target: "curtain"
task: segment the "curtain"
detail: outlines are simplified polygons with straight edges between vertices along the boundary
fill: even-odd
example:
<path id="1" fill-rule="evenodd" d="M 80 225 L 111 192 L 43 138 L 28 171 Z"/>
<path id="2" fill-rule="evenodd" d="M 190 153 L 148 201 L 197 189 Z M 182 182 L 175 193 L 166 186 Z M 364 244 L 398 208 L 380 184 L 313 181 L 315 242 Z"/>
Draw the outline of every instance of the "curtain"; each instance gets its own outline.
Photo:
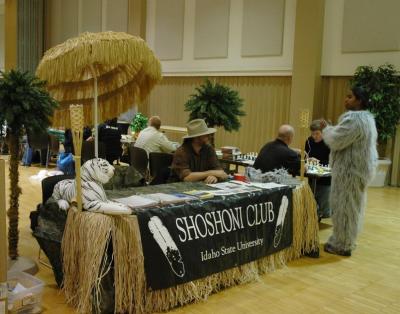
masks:
<path id="1" fill-rule="evenodd" d="M 393 140 L 392 158 L 391 177 L 390 184 L 393 186 L 400 186 L 400 124 L 397 128 L 397 131 L 395 136 Z"/>
<path id="2" fill-rule="evenodd" d="M 43 34 L 44 30 L 43 24 L 44 18 L 44 5 L 43 0 L 18 0 L 18 28 L 17 57 L 17 67 L 22 70 L 34 73 L 39 62 L 43 54 L 43 48 L 44 38 Z"/>
<path id="3" fill-rule="evenodd" d="M 350 85 L 349 83 L 350 77 L 332 76 L 328 77 L 322 77 L 322 103 L 316 105 L 313 111 L 313 119 L 322 118 L 330 121 L 335 124 L 336 124 L 339 117 L 345 110 L 344 105 L 344 101 L 345 97 L 348 92 Z"/>

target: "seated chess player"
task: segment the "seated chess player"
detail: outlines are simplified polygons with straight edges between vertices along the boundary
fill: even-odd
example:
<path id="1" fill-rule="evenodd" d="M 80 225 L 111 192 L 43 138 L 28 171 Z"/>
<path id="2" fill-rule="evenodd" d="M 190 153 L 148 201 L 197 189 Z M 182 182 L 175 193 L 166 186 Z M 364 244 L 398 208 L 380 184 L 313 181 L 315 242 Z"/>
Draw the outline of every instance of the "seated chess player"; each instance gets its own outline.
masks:
<path id="1" fill-rule="evenodd" d="M 318 162 L 322 165 L 328 165 L 329 161 L 330 149 L 324 141 L 323 138 L 322 131 L 325 126 L 325 120 L 314 120 L 310 126 L 311 136 L 306 140 L 305 145 L 305 151 L 308 157 Z M 318 181 L 316 181 L 315 196 L 317 202 L 318 208 L 318 215 L 319 219 L 325 218 L 329 218 L 331 216 L 331 212 L 329 202 L 331 179 L 329 176 L 324 178 L 314 179 Z"/>
<path id="2" fill-rule="evenodd" d="M 254 164 L 254 168 L 259 169 L 263 172 L 267 172 L 282 168 L 286 169 L 291 175 L 295 176 L 300 175 L 300 157 L 299 153 L 288 147 L 292 142 L 294 135 L 294 130 L 292 126 L 288 125 L 283 125 L 279 127 L 277 139 L 264 145 L 259 153 L 257 158 Z"/>
<path id="3" fill-rule="evenodd" d="M 197 119 L 190 121 L 187 125 L 187 131 L 188 135 L 184 137 L 184 141 L 181 147 L 177 149 L 174 155 L 171 169 L 172 181 L 189 181 L 187 182 L 203 181 L 208 184 L 217 183 L 215 182 L 226 180 L 228 176 L 222 169 L 219 164 L 214 148 L 209 143 L 209 135 L 215 133 L 216 129 L 208 127 L 203 119 Z"/>
<path id="4" fill-rule="evenodd" d="M 152 152 L 161 152 L 170 153 L 176 150 L 178 145 L 168 140 L 165 134 L 160 131 L 161 123 L 160 117 L 156 116 L 152 116 L 149 120 L 149 126 L 140 132 L 138 137 L 134 145 L 136 147 L 144 149 L 148 154 Z"/>

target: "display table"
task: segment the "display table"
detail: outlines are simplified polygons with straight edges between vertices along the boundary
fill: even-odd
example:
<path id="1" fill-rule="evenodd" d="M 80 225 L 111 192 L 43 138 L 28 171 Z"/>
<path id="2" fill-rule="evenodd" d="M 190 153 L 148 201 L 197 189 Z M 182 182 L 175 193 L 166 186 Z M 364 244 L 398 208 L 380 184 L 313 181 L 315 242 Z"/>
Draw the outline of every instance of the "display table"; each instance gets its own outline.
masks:
<path id="1" fill-rule="evenodd" d="M 137 141 L 133 138 L 121 138 L 120 140 L 121 144 L 133 144 Z"/>
<path id="2" fill-rule="evenodd" d="M 317 181 L 322 178 L 331 178 L 331 172 L 325 172 L 321 173 L 315 172 L 306 172 L 304 177 L 308 177 L 310 179 L 311 183 L 311 187 L 314 194 L 315 196 L 316 191 Z"/>
<path id="3" fill-rule="evenodd" d="M 114 289 L 115 294 L 114 298 L 115 312 L 142 313 L 149 313 L 157 311 L 165 311 L 174 307 L 201 300 L 213 293 L 227 287 L 255 280 L 262 274 L 283 266 L 289 261 L 300 257 L 305 253 L 315 249 L 318 245 L 318 227 L 315 201 L 308 184 L 304 182 L 293 190 L 290 213 L 292 232 L 292 237 L 290 246 L 275 253 L 244 264 L 239 263 L 232 268 L 184 283 L 161 289 L 150 289 L 146 275 L 151 269 L 145 269 L 145 257 L 139 224 L 140 214 L 128 216 L 108 216 L 94 213 L 69 211 L 62 244 L 63 253 L 64 281 L 64 292 L 69 303 L 76 307 L 79 312 L 88 313 L 101 303 L 101 279 L 105 277 L 112 265 L 111 261 L 113 258 L 113 285 L 109 285 L 107 289 Z M 201 183 L 178 183 L 150 187 L 138 188 L 112 192 L 108 197 L 120 197 L 130 195 L 134 193 L 170 192 L 206 189 L 205 185 Z M 213 198 L 214 206 L 222 205 L 225 197 L 221 197 L 221 203 L 218 198 Z M 195 266 L 186 264 L 184 269 L 189 269 Z M 260 196 L 261 192 L 253 194 L 254 198 Z M 175 210 L 176 206 L 172 206 L 170 210 Z M 249 201 L 250 197 L 241 201 Z"/>

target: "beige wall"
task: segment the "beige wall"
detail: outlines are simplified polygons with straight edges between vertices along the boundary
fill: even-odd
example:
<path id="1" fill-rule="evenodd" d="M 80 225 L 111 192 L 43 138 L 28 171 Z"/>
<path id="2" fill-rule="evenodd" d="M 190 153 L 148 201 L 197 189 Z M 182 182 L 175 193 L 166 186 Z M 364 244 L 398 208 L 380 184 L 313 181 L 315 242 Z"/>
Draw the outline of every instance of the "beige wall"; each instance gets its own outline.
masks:
<path id="1" fill-rule="evenodd" d="M 210 77 L 210 79 L 229 86 L 238 91 L 240 96 L 244 99 L 244 109 L 247 115 L 241 118 L 242 126 L 239 132 L 229 133 L 219 129 L 215 140 L 217 147 L 224 145 L 234 145 L 239 147 L 243 152 L 258 151 L 264 143 L 274 138 L 276 131 L 280 124 L 288 123 L 291 87 L 291 77 Z M 191 94 L 195 93 L 195 88 L 203 83 L 203 77 L 165 77 L 160 84 L 156 86 L 145 103 L 138 108 L 147 115 L 160 115 L 163 125 L 170 125 L 184 127 L 188 119 L 188 113 L 184 111 L 184 105 Z M 343 102 L 348 89 L 349 77 L 322 77 L 322 102 L 315 105 L 313 118 L 324 118 L 336 123 L 338 118 L 344 111 Z M 170 139 L 180 140 L 181 135 L 168 133 Z"/>
<path id="2" fill-rule="evenodd" d="M 252 75 L 265 76 L 290 75 L 292 66 L 294 31 L 294 22 L 296 10 L 296 0 L 147 0 L 147 12 L 146 39 L 149 44 L 161 58 L 164 75 L 175 76 L 192 76 L 219 75 L 223 76 Z M 169 17 L 164 14 L 169 11 L 164 6 L 174 7 L 173 15 Z"/>
<path id="3" fill-rule="evenodd" d="M 4 40 L 4 64 L 5 70 L 10 70 L 16 67 L 17 63 L 17 0 L 6 0 L 4 8 L 4 30 L 6 30 Z"/>
<path id="4" fill-rule="evenodd" d="M 274 138 L 279 125 L 288 121 L 290 97 L 291 77 L 210 77 L 210 79 L 229 86 L 238 91 L 240 96 L 244 101 L 244 109 L 246 116 L 241 118 L 242 128 L 237 132 L 228 133 L 223 130 L 218 130 L 216 137 L 216 146 L 227 145 L 232 145 L 237 146 L 244 152 L 259 151 L 260 147 L 268 141 Z M 152 91 L 143 111 L 150 115 L 159 115 L 164 125 L 171 125 L 184 127 L 188 119 L 188 113 L 184 111 L 184 105 L 191 94 L 195 93 L 195 88 L 203 82 L 204 78 L 200 77 L 165 77 L 161 83 Z"/>
<path id="5" fill-rule="evenodd" d="M 70 0 L 66 1 L 60 0 L 46 0 L 47 27 L 45 31 L 46 35 L 46 49 L 63 42 L 69 38 L 74 37 L 85 31 L 95 32 L 106 31 L 122 31 L 127 32 L 136 28 L 129 24 L 129 15 L 133 14 L 130 9 L 133 4 L 141 1 L 137 0 Z"/>
<path id="6" fill-rule="evenodd" d="M 322 89 L 321 87 L 322 98 L 321 103 L 316 105 L 314 108 L 313 118 L 320 118 L 322 117 L 331 121 L 331 122 L 336 124 L 339 116 L 344 112 L 344 99 L 348 91 L 350 86 L 349 81 L 351 77 L 345 76 L 326 76 L 322 78 Z"/>
<path id="7" fill-rule="evenodd" d="M 325 7 L 324 30 L 323 44 L 322 65 L 321 73 L 326 76 L 335 75 L 340 76 L 353 74 L 357 66 L 362 65 L 370 65 L 377 66 L 389 62 L 400 68 L 400 45 L 399 26 L 399 20 L 398 15 L 399 13 L 400 1 L 396 0 L 325 0 Z M 367 40 L 370 51 L 358 52 L 361 50 L 350 52 L 344 52 L 348 47 L 347 41 L 349 36 L 352 36 L 352 46 L 365 50 Z M 397 45 L 397 51 L 379 51 L 387 46 L 388 42 L 393 45 Z M 373 40 L 374 37 L 380 37 L 380 40 Z M 360 5 L 353 5 L 353 2 Z M 384 37 L 383 42 L 381 37 Z"/>

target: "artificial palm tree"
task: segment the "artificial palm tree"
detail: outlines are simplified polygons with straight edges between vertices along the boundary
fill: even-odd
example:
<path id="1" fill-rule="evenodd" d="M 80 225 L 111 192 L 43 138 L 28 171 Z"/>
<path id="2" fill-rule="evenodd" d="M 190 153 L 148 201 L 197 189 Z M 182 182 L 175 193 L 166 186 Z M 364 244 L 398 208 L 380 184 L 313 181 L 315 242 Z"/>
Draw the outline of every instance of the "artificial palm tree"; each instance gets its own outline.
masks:
<path id="1" fill-rule="evenodd" d="M 19 194 L 21 194 L 21 190 L 18 184 L 19 180 L 19 174 L 18 170 L 20 151 L 20 139 L 24 130 L 41 131 L 46 130 L 50 123 L 50 118 L 53 114 L 54 109 L 57 107 L 57 102 L 51 98 L 45 88 L 45 82 L 40 80 L 28 72 L 24 72 L 17 70 L 12 70 L 8 72 L 1 72 L 0 85 L 0 126 L 6 121 L 8 127 L 7 134 L 7 138 L 10 154 L 9 178 L 10 180 L 10 191 L 9 208 L 7 214 L 9 218 L 8 239 L 9 243 L 8 247 L 9 253 L 9 257 L 14 260 L 18 258 L 18 241 L 19 237 L 18 224 Z"/>

